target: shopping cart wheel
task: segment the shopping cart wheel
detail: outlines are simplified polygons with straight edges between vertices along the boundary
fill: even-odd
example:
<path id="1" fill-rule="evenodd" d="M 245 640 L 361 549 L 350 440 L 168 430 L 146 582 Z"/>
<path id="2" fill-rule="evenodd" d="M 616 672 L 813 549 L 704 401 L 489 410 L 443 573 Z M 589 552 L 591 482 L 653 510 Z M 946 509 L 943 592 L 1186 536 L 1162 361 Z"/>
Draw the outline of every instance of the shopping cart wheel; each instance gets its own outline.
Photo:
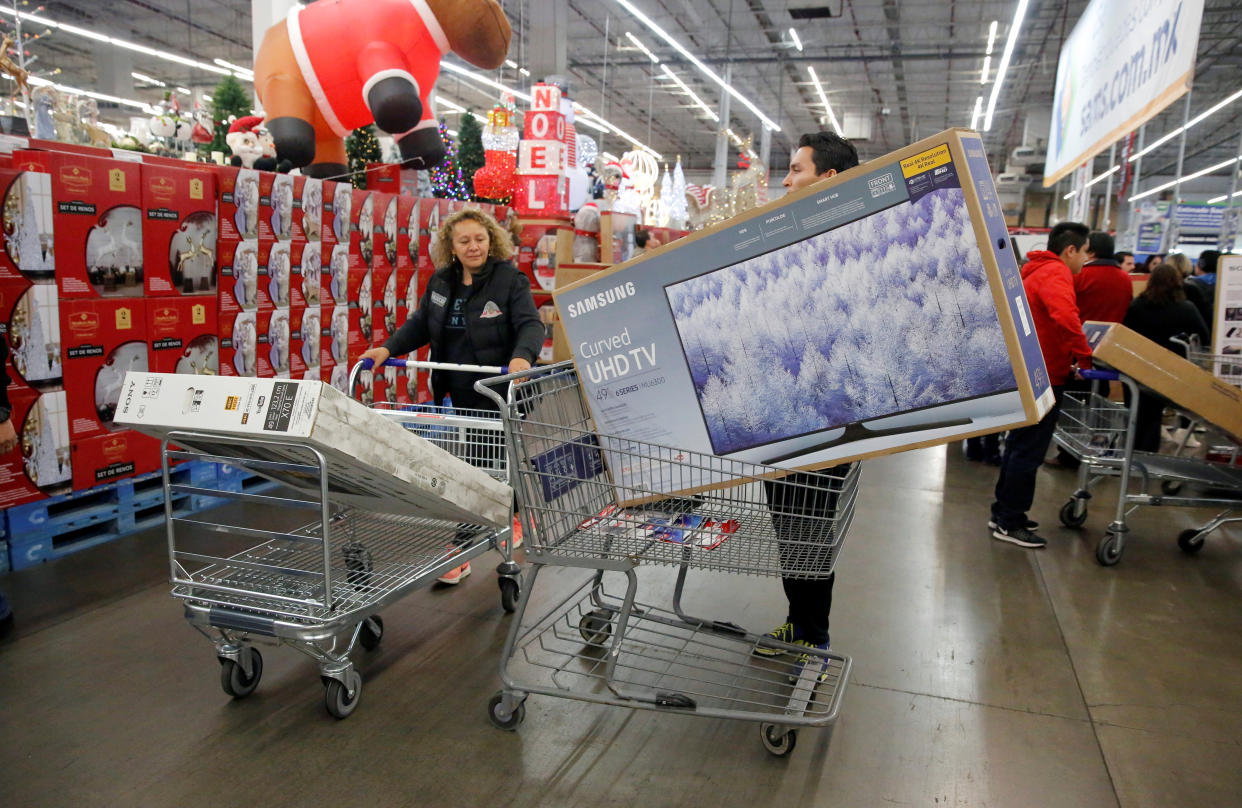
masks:
<path id="1" fill-rule="evenodd" d="M 1161 489 L 1162 493 L 1168 496 L 1173 496 L 1179 493 L 1183 486 L 1182 482 L 1174 480 L 1165 480 L 1161 482 Z"/>
<path id="2" fill-rule="evenodd" d="M 373 615 L 363 621 L 359 635 L 359 642 L 365 650 L 371 651 L 378 647 L 383 636 L 384 630 L 384 625 L 382 619 L 379 615 Z"/>
<path id="3" fill-rule="evenodd" d="M 257 688 L 263 671 L 263 662 L 259 650 L 251 646 L 246 646 L 242 652 L 249 655 L 251 674 L 248 678 L 241 665 L 231 659 L 220 657 L 221 671 L 221 684 L 224 691 L 233 698 L 238 699 L 248 696 Z"/>
<path id="4" fill-rule="evenodd" d="M 1059 516 L 1062 523 L 1067 527 L 1075 528 L 1080 527 L 1085 523 L 1087 516 L 1087 505 L 1085 501 L 1080 501 L 1078 498 L 1073 498 L 1062 506 Z M 1081 512 L 1078 511 L 1081 503 Z"/>
<path id="5" fill-rule="evenodd" d="M 520 597 L 520 585 L 517 579 L 508 577 L 499 577 L 498 582 L 501 593 L 501 601 L 502 607 L 506 613 L 513 613 L 516 609 L 517 604 Z"/>
<path id="6" fill-rule="evenodd" d="M 515 731 L 523 721 L 525 716 L 525 698 L 517 706 L 507 717 L 502 717 L 500 713 L 505 695 L 503 691 L 498 691 L 488 702 L 488 714 L 490 722 L 497 728 L 508 731 Z"/>
<path id="7" fill-rule="evenodd" d="M 1097 546 L 1096 556 L 1098 563 L 1104 566 L 1113 566 L 1119 562 L 1121 555 L 1120 538 L 1114 534 L 1108 534 L 1102 538 Z"/>
<path id="8" fill-rule="evenodd" d="M 773 723 L 763 723 L 760 728 L 763 745 L 774 756 L 783 757 L 788 755 L 795 749 L 797 738 L 797 731 L 793 729 L 788 729 Z"/>
<path id="9" fill-rule="evenodd" d="M 1177 544 L 1182 551 L 1188 554 L 1194 554 L 1199 552 L 1203 547 L 1205 543 L 1205 537 L 1199 529 L 1192 528 L 1182 531 L 1177 538 Z"/>
<path id="10" fill-rule="evenodd" d="M 601 609 L 597 609 L 583 615 L 579 622 L 579 630 L 584 642 L 590 645 L 603 645 L 612 633 L 611 612 Z"/>
<path id="11" fill-rule="evenodd" d="M 352 714 L 360 699 L 362 683 L 360 674 L 351 669 L 346 675 L 349 686 L 336 679 L 327 679 L 325 689 L 325 705 L 329 713 L 336 719 L 343 719 Z"/>

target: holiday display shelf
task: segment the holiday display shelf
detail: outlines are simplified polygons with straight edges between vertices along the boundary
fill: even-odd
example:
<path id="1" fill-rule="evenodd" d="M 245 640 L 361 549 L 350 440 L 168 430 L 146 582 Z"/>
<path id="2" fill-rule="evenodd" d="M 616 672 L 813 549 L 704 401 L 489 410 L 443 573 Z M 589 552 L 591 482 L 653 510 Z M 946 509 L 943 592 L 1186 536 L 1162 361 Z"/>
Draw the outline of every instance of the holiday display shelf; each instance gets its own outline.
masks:
<path id="1" fill-rule="evenodd" d="M 0 515 L 0 538 L 7 538 L 7 549 L 0 571 L 21 570 L 163 524 L 166 516 L 161 472 L 154 472 L 62 495 L 10 507 Z M 169 469 L 172 483 L 226 491 L 259 491 L 276 484 L 254 474 L 203 462 L 191 462 Z M 181 494 L 172 496 L 174 514 L 180 516 L 200 511 L 224 502 L 221 498 L 199 495 Z"/>

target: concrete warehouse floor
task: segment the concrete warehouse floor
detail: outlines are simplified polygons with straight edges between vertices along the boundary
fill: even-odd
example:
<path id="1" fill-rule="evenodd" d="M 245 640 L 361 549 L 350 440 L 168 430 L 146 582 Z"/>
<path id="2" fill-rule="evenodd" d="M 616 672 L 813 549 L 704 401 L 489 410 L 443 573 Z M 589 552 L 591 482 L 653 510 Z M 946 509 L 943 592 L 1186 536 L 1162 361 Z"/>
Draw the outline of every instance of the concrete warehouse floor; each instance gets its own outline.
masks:
<path id="1" fill-rule="evenodd" d="M 289 649 L 264 647 L 264 678 L 253 697 L 233 702 L 221 690 L 213 647 L 182 620 L 180 605 L 168 595 L 166 545 L 159 529 L 0 579 L 16 610 L 19 628 L 0 651 L 0 806 L 326 805 L 409 806 L 745 806 L 802 804 L 820 806 L 1236 806 L 1242 803 L 1242 535 L 1218 531 L 1198 556 L 1184 556 L 1175 545 L 1176 533 L 1209 517 L 1208 512 L 1150 508 L 1135 513 L 1125 555 L 1114 569 L 1097 566 L 1094 545 L 1111 517 L 1111 485 L 1100 487 L 1083 531 L 1063 529 L 1055 515 L 1074 485 L 1070 472 L 1042 469 L 1033 517 L 1044 524 L 1050 547 L 1033 552 L 991 540 L 985 525 L 995 469 L 965 462 L 955 444 L 866 462 L 857 513 L 839 564 L 832 627 L 833 647 L 854 658 L 854 671 L 834 730 L 802 729 L 796 751 L 782 760 L 763 751 L 755 724 L 641 712 L 531 695 L 525 722 L 516 733 L 499 732 L 486 719 L 486 701 L 499 686 L 497 665 L 510 618 L 501 610 L 489 553 L 460 587 L 422 589 L 385 611 L 386 633 L 379 650 L 354 652 L 366 687 L 358 710 L 344 722 L 327 716 L 314 662 Z M 776 579 L 692 574 L 688 601 L 692 611 L 764 630 L 783 618 L 784 602 Z M 580 569 L 546 571 L 531 610 L 582 578 Z M 669 592 L 672 569 L 641 569 L 644 600 Z"/>

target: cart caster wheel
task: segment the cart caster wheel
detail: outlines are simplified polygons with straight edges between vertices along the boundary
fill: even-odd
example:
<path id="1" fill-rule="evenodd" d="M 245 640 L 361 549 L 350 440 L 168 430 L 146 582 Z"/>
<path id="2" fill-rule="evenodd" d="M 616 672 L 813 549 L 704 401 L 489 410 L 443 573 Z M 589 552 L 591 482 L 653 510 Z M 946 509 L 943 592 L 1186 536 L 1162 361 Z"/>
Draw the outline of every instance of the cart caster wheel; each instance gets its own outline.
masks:
<path id="1" fill-rule="evenodd" d="M 501 601 L 502 607 L 506 613 L 513 613 L 516 609 L 517 604 L 520 598 L 520 584 L 516 579 L 507 577 L 502 577 L 498 579 L 501 595 Z"/>
<path id="2" fill-rule="evenodd" d="M 1202 549 L 1205 543 L 1205 537 L 1201 534 L 1200 530 L 1191 528 L 1183 531 L 1177 536 L 1177 544 L 1182 551 L 1188 554 L 1196 554 Z"/>
<path id="3" fill-rule="evenodd" d="M 499 714 L 504 698 L 504 694 L 502 690 L 492 696 L 488 704 L 488 717 L 492 724 L 497 728 L 508 731 L 515 731 L 524 720 L 525 714 L 524 698 L 507 717 L 503 717 Z"/>
<path id="4" fill-rule="evenodd" d="M 242 666 L 232 659 L 220 658 L 221 670 L 221 684 L 224 691 L 233 698 L 238 699 L 248 696 L 257 688 L 263 671 L 263 663 L 261 654 L 255 647 L 247 646 L 243 652 L 249 654 L 252 673 L 250 677 L 246 676 Z"/>
<path id="5" fill-rule="evenodd" d="M 360 699 L 362 686 L 361 676 L 355 671 L 351 670 L 347 675 L 349 687 L 337 679 L 328 679 L 325 688 L 325 705 L 329 713 L 336 719 L 343 719 L 348 717 L 355 709 Z M 349 693 L 352 688 L 352 697 Z"/>
<path id="6" fill-rule="evenodd" d="M 797 738 L 797 732 L 793 728 L 782 731 L 782 727 L 773 723 L 765 723 L 761 725 L 761 738 L 764 746 L 768 752 L 777 757 L 786 757 L 795 749 Z"/>
<path id="7" fill-rule="evenodd" d="M 1121 555 L 1120 539 L 1111 533 L 1102 538 L 1097 546 L 1096 556 L 1099 564 L 1103 566 L 1113 566 L 1119 562 Z"/>
<path id="8" fill-rule="evenodd" d="M 1173 480 L 1166 480 L 1161 482 L 1161 489 L 1162 493 L 1168 496 L 1173 496 L 1179 493 L 1183 487 L 1183 483 Z"/>
<path id="9" fill-rule="evenodd" d="M 605 610 L 597 609 L 582 616 L 579 623 L 579 631 L 585 643 L 594 646 L 603 645 L 608 639 L 612 632 L 611 613 Z"/>
<path id="10" fill-rule="evenodd" d="M 1078 510 L 1079 501 L 1076 498 L 1070 500 L 1062 506 L 1059 515 L 1060 520 L 1065 527 L 1076 528 L 1080 527 L 1085 523 L 1087 516 L 1087 508 L 1084 502 L 1082 506 L 1080 514 Z"/>
<path id="11" fill-rule="evenodd" d="M 363 648 L 368 651 L 372 651 L 378 647 L 382 639 L 384 632 L 384 625 L 382 619 L 379 615 L 374 615 L 363 621 L 361 629 L 359 633 L 359 641 Z"/>

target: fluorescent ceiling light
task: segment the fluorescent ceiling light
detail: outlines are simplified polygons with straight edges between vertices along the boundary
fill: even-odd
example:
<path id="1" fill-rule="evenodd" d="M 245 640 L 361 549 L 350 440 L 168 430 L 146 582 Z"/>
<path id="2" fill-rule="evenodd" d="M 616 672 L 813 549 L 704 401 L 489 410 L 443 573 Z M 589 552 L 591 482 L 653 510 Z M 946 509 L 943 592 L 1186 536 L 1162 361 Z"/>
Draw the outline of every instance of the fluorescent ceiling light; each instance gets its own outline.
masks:
<path id="1" fill-rule="evenodd" d="M 455 112 L 462 113 L 469 112 L 466 108 L 442 96 L 437 95 L 432 99 L 437 106 L 445 107 Z M 473 117 L 481 122 L 486 123 L 487 119 L 483 116 L 477 113 L 471 113 Z"/>
<path id="2" fill-rule="evenodd" d="M 602 132 L 607 132 L 611 131 L 608 127 L 584 116 L 575 118 L 575 126 L 582 126 L 584 125 L 592 129 Z"/>
<path id="3" fill-rule="evenodd" d="M 990 55 L 985 55 L 980 81 L 980 84 L 987 84 L 990 69 L 991 57 Z"/>
<path id="4" fill-rule="evenodd" d="M 451 62 L 446 61 L 441 64 L 441 68 L 498 90 L 509 93 L 527 102 L 531 101 L 531 96 L 501 83 Z"/>
<path id="5" fill-rule="evenodd" d="M 214 58 L 213 62 L 220 66 L 239 73 L 248 74 L 253 77 L 254 73 L 251 69 L 236 65 L 219 58 Z"/>
<path id="6" fill-rule="evenodd" d="M 1100 181 L 1120 170 L 1121 166 L 1115 164 L 1112 168 L 1090 180 L 1084 187 L 1090 187 Z"/>
<path id="7" fill-rule="evenodd" d="M 147 102 L 115 96 L 56 83 L 44 78 L 36 76 L 29 76 L 28 83 L 34 86 L 51 86 L 67 93 L 76 94 L 119 105 L 133 107 L 151 114 L 158 114 L 159 111 Z M 5 74 L 3 78 L 12 81 L 12 77 Z"/>
<path id="8" fill-rule="evenodd" d="M 986 50 L 986 55 L 992 55 L 998 26 L 998 21 L 993 20 L 990 24 L 989 29 L 988 42 Z"/>
<path id="9" fill-rule="evenodd" d="M 1231 195 L 1222 195 L 1208 200 L 1208 204 L 1216 204 L 1238 196 L 1242 196 L 1242 191 L 1237 191 Z"/>
<path id="10" fill-rule="evenodd" d="M 516 69 L 518 67 L 517 63 L 509 59 L 505 59 L 504 65 L 512 69 Z"/>
<path id="11" fill-rule="evenodd" d="M 1077 191 L 1071 191 L 1063 195 L 1062 200 L 1068 200 L 1072 198 L 1077 195 Z"/>
<path id="12" fill-rule="evenodd" d="M 833 110 L 827 98 L 821 83 L 813 67 L 808 64 L 808 71 L 822 104 L 826 109 L 830 121 L 837 135 L 843 137 L 843 133 Z"/>
<path id="13" fill-rule="evenodd" d="M 689 95 L 696 105 L 704 111 L 715 122 L 719 122 L 719 117 L 695 92 L 670 70 L 667 64 L 662 65 L 663 73 L 675 83 L 685 94 Z"/>
<path id="14" fill-rule="evenodd" d="M 202 99 L 206 101 L 211 102 L 213 99 L 212 95 L 203 93 L 202 97 L 201 95 Z"/>
<path id="15" fill-rule="evenodd" d="M 983 99 L 982 96 L 977 96 L 974 106 L 971 119 L 970 128 L 971 130 L 977 129 L 978 121 L 982 111 L 982 103 Z"/>
<path id="16" fill-rule="evenodd" d="M 178 87 L 174 88 L 180 93 L 187 95 L 192 95 L 192 91 L 188 88 L 178 86 Z"/>
<path id="17" fill-rule="evenodd" d="M 1213 173 L 1236 163 L 1241 158 L 1235 157 L 1201 170 L 1166 183 L 1130 197 L 1129 201 L 1133 202 L 1179 184 L 1185 182 Z"/>
<path id="18" fill-rule="evenodd" d="M 525 77 L 529 77 L 531 75 L 530 71 L 524 68 L 518 68 L 519 74 Z"/>
<path id="19" fill-rule="evenodd" d="M 1131 162 L 1134 161 L 1175 137 L 1184 131 L 1188 131 L 1199 123 L 1242 97 L 1242 90 L 1240 90 L 1188 121 L 1184 127 L 1180 126 L 1147 146 L 1127 159 Z"/>
<path id="20" fill-rule="evenodd" d="M 795 28 L 791 27 L 789 31 L 791 37 L 794 45 L 799 52 L 803 52 L 803 46 Z"/>
<path id="21" fill-rule="evenodd" d="M 642 52 L 654 63 L 659 64 L 659 58 L 654 55 L 647 47 L 630 32 L 626 32 L 625 37 L 630 40 L 630 42 Z"/>
<path id="22" fill-rule="evenodd" d="M 132 70 L 131 75 L 134 79 L 161 87 L 166 87 L 167 83 L 141 73 Z"/>
<path id="23" fill-rule="evenodd" d="M 984 131 L 990 130 L 995 109 L 1005 78 L 1027 8 L 1030 0 L 1019 0 L 992 88 L 984 121 Z"/>
<path id="24" fill-rule="evenodd" d="M 648 28 L 694 65 L 705 75 L 740 102 L 763 122 L 765 126 L 774 131 L 781 131 L 781 127 L 756 107 L 748 98 L 733 87 L 695 56 L 662 28 L 627 0 L 615 0 L 616 3 L 624 8 L 636 17 Z"/>

